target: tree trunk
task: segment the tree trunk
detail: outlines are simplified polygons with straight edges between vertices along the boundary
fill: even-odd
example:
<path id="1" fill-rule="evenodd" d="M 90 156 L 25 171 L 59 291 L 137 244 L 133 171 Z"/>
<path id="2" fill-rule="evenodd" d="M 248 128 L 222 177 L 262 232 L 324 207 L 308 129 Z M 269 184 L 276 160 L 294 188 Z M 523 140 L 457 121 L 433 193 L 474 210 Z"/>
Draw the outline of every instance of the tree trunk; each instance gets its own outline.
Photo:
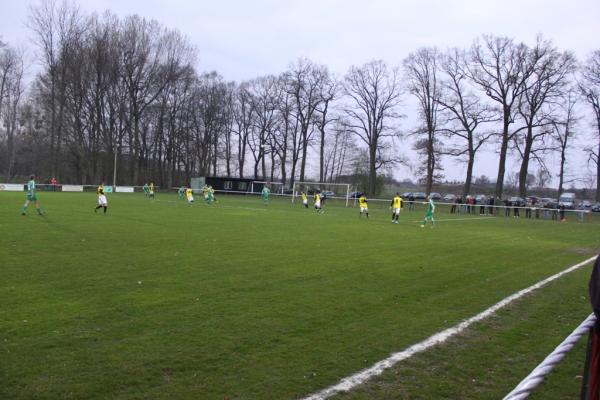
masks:
<path id="1" fill-rule="evenodd" d="M 596 193 L 596 202 L 600 201 L 600 139 L 597 150 L 597 153 L 598 157 L 596 161 L 596 186 L 597 184 Z M 598 124 L 598 129 L 599 139 L 600 137 L 600 120 L 599 118 L 597 122 Z"/>
<path id="2" fill-rule="evenodd" d="M 499 163 L 498 172 L 495 191 L 495 195 L 497 199 L 502 199 L 503 191 L 503 184 L 505 173 L 505 168 L 509 137 L 508 135 L 509 121 L 509 113 L 505 108 L 503 118 L 503 127 L 502 140 L 500 150 Z"/>
<path id="3" fill-rule="evenodd" d="M 523 198 L 527 197 L 527 182 L 528 168 L 533 141 L 533 134 L 532 129 L 533 129 L 530 125 L 527 129 L 527 134 L 525 142 L 525 148 L 523 153 L 523 157 L 519 173 L 519 196 Z"/>
<path id="4" fill-rule="evenodd" d="M 469 144 L 469 158 L 467 164 L 467 169 L 465 183 L 462 196 L 464 199 L 470 193 L 471 189 L 472 179 L 472 175 L 474 163 L 475 153 L 472 149 L 472 140 Z"/>
<path id="5" fill-rule="evenodd" d="M 376 194 L 376 158 L 377 142 L 371 144 L 369 151 L 369 175 L 368 184 L 369 182 L 368 188 L 369 192 L 368 194 L 372 196 Z"/>
<path id="6" fill-rule="evenodd" d="M 307 154 L 307 146 L 306 140 L 305 138 L 302 148 L 302 154 L 300 170 L 300 181 L 305 181 L 305 170 Z"/>
<path id="7" fill-rule="evenodd" d="M 320 182 L 324 182 L 326 178 L 324 171 L 324 161 L 325 139 L 325 130 L 324 128 L 320 130 L 321 135 L 320 140 L 320 171 L 319 180 Z"/>

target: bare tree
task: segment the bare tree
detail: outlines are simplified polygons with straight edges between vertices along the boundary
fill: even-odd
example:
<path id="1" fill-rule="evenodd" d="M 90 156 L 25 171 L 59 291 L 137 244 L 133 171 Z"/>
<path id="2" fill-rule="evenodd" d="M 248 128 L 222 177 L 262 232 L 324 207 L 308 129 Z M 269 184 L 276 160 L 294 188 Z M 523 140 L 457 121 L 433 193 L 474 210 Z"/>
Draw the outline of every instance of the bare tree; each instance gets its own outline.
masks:
<path id="1" fill-rule="evenodd" d="M 589 156 L 588 160 L 595 166 L 596 176 L 596 201 L 600 201 L 600 50 L 595 50 L 590 56 L 582 67 L 581 72 L 581 79 L 579 85 L 581 93 L 590 106 L 593 112 L 593 124 L 596 131 L 596 138 L 597 144 L 592 146 L 586 146 L 585 150 Z"/>
<path id="2" fill-rule="evenodd" d="M 430 194 L 434 180 L 441 178 L 441 147 L 438 126 L 438 116 L 440 107 L 441 87 L 438 77 L 439 70 L 438 61 L 440 56 L 437 48 L 420 48 L 415 53 L 411 53 L 404 61 L 404 67 L 409 92 L 417 98 L 420 124 L 414 132 L 418 139 L 414 147 L 424 156 L 420 170 L 425 174 L 425 190 L 427 195 Z"/>
<path id="3" fill-rule="evenodd" d="M 252 94 L 252 108 L 254 115 L 253 119 L 254 123 L 252 133 L 249 139 L 249 147 L 254 159 L 254 179 L 259 179 L 258 169 L 260 163 L 261 169 L 261 177 L 267 180 L 266 163 L 266 155 L 270 155 L 271 151 L 269 136 L 273 134 L 276 122 L 277 114 L 276 114 L 278 103 L 277 78 L 273 76 L 266 76 L 255 80 L 250 83 L 250 90 Z"/>
<path id="4" fill-rule="evenodd" d="M 320 132 L 319 145 L 319 181 L 323 182 L 326 180 L 327 174 L 325 170 L 325 158 L 326 136 L 327 129 L 331 122 L 335 121 L 338 117 L 330 112 L 332 102 L 336 99 L 338 90 L 339 90 L 338 83 L 333 77 L 329 76 L 329 74 L 326 70 L 326 76 L 324 79 L 323 85 L 321 88 L 321 98 L 320 105 L 317 109 L 317 115 L 315 119 L 315 124 Z"/>
<path id="5" fill-rule="evenodd" d="M 473 176 L 473 168 L 477 151 L 492 137 L 493 132 L 489 130 L 482 130 L 482 126 L 491 122 L 499 121 L 498 111 L 484 103 L 481 98 L 474 94 L 468 83 L 467 70 L 467 58 L 465 52 L 457 49 L 452 49 L 442 57 L 441 66 L 446 78 L 442 80 L 442 94 L 438 100 L 442 107 L 442 112 L 444 120 L 444 127 L 440 130 L 450 137 L 451 143 L 443 152 L 455 157 L 466 157 L 467 168 L 465 182 L 463 188 L 463 197 L 470 193 Z"/>
<path id="6" fill-rule="evenodd" d="M 521 157 L 521 164 L 519 172 L 519 195 L 524 198 L 527 193 L 527 181 L 530 160 L 534 157 L 544 169 L 543 154 L 551 150 L 550 135 L 550 125 L 553 104 L 563 93 L 575 68 L 575 59 L 572 54 L 567 52 L 561 53 L 550 42 L 538 37 L 535 45 L 528 53 L 526 69 L 530 72 L 527 78 L 526 87 L 518 98 L 517 108 L 518 114 L 523 122 L 523 126 L 515 131 L 513 137 L 515 146 Z"/>
<path id="7" fill-rule="evenodd" d="M 574 88 L 571 88 L 563 93 L 562 100 L 557 102 L 557 110 L 551 121 L 552 131 L 552 135 L 557 144 L 555 148 L 560 154 L 560 165 L 558 177 L 559 179 L 558 192 L 559 196 L 562 194 L 565 180 L 565 169 L 567 162 L 567 150 L 571 143 L 571 139 L 575 133 L 575 127 L 578 122 L 579 118 L 575 113 L 575 107 L 579 98 Z M 541 167 L 540 171 L 546 170 Z"/>
<path id="8" fill-rule="evenodd" d="M 64 119 L 66 72 L 68 64 L 63 58 L 82 30 L 82 16 L 79 8 L 75 4 L 64 1 L 59 5 L 56 0 L 45 0 L 37 6 L 31 6 L 28 25 L 34 33 L 34 39 L 40 51 L 38 56 L 45 69 L 45 79 L 40 80 L 40 87 L 44 92 L 43 96 L 48 99 L 45 105 L 49 132 L 50 172 L 52 176 L 60 176 L 58 168 L 59 155 L 61 150 Z"/>
<path id="9" fill-rule="evenodd" d="M 509 143 L 514 136 L 514 132 L 510 132 L 510 126 L 514 121 L 514 105 L 520 96 L 526 88 L 526 82 L 530 73 L 527 69 L 527 48 L 523 43 L 516 44 L 510 39 L 505 37 L 483 36 L 482 43 L 478 40 L 472 46 L 470 52 L 471 63 L 468 64 L 468 74 L 471 81 L 481 89 L 489 98 L 500 106 L 502 114 L 502 130 L 499 135 L 500 145 L 498 174 L 496 182 L 495 196 L 501 199 L 503 192 L 503 187 Z"/>
<path id="10" fill-rule="evenodd" d="M 233 108 L 233 112 L 234 124 L 233 128 L 237 139 L 238 174 L 240 178 L 244 178 L 244 170 L 249 139 L 252 131 L 254 114 L 252 107 L 252 96 L 249 90 L 249 83 L 244 82 L 239 85 L 235 94 L 235 104 Z"/>
<path id="11" fill-rule="evenodd" d="M 344 85 L 345 94 L 350 98 L 349 103 L 344 109 L 349 121 L 348 126 L 357 137 L 368 147 L 368 193 L 375 193 L 376 187 L 377 170 L 385 165 L 396 162 L 397 158 L 391 157 L 385 153 L 385 148 L 390 145 L 390 140 L 399 135 L 393 124 L 400 116 L 396 109 L 400 102 L 401 91 L 397 68 L 389 68 L 384 61 L 376 60 L 358 67 L 351 67 L 345 78 Z"/>
<path id="12" fill-rule="evenodd" d="M 343 119 L 337 119 L 334 128 L 334 132 L 332 140 L 328 141 L 325 151 L 324 181 L 333 182 L 337 182 L 340 175 L 344 174 L 350 165 L 349 160 L 352 156 L 355 149 L 355 145 L 352 139 L 352 132 L 348 126 L 348 122 Z"/>
<path id="13" fill-rule="evenodd" d="M 4 169 L 7 180 L 10 181 L 14 174 L 15 152 L 15 136 L 21 123 L 19 120 L 19 108 L 22 102 L 22 97 L 24 90 L 23 78 L 24 74 L 24 59 L 22 51 L 18 51 L 10 48 L 0 49 L 0 72 L 2 75 L 2 79 L 0 91 L 0 103 L 2 103 L 2 98 L 5 98 L 5 105 L 4 110 L 0 105 L 0 121 L 6 130 L 6 150 L 5 165 L 0 166 Z"/>
<path id="14" fill-rule="evenodd" d="M 314 114 L 322 101 L 321 90 L 328 78 L 328 73 L 326 67 L 317 65 L 311 61 L 306 59 L 300 59 L 293 64 L 287 74 L 288 87 L 295 101 L 295 105 L 294 114 L 298 121 L 299 131 L 299 150 L 301 151 L 300 178 L 301 182 L 305 180 L 306 164 L 308 148 L 312 140 L 314 121 Z M 293 162 L 292 169 L 292 182 L 294 179 L 295 165 Z"/>

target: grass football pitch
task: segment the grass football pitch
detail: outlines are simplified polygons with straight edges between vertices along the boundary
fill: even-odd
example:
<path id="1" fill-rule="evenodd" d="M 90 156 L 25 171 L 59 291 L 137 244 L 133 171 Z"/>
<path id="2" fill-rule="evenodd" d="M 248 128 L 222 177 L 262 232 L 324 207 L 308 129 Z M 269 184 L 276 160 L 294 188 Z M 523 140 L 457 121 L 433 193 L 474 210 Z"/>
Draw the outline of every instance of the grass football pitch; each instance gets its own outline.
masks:
<path id="1" fill-rule="evenodd" d="M 359 218 L 357 209 L 329 201 L 322 216 L 286 199 L 272 198 L 268 206 L 253 196 L 218 196 L 219 203 L 208 206 L 199 201 L 190 208 L 174 194 L 158 194 L 155 201 L 138 194 L 110 194 L 108 215 L 93 213 L 97 197 L 91 193 L 39 193 L 45 216 L 37 216 L 31 205 L 27 217 L 19 215 L 24 193 L 0 193 L 0 399 L 298 399 L 336 383 L 339 379 L 475 315 L 504 298 L 597 253 L 600 248 L 600 219 L 592 215 L 581 225 L 572 215 L 566 223 L 537 219 L 451 215 L 444 206 L 438 207 L 436 228 L 419 228 L 425 206 L 403 211 L 399 224 L 392 224 L 388 203 L 370 202 L 370 219 Z M 504 396 L 591 312 L 587 292 L 591 263 L 527 296 L 443 344 L 406 360 L 354 391 L 339 395 L 337 399 L 490 399 Z M 577 397 L 581 383 L 586 343 L 580 343 L 534 394 L 533 398 L 556 399 Z"/>

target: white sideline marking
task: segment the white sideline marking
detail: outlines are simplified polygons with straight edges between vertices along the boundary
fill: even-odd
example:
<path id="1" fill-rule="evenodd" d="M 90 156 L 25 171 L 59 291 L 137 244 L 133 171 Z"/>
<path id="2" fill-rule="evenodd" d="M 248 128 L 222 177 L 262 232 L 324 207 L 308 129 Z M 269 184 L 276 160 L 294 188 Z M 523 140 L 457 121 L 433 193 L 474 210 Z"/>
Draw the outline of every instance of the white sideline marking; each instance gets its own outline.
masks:
<path id="1" fill-rule="evenodd" d="M 321 400 L 326 399 L 339 392 L 345 392 L 357 387 L 373 377 L 382 374 L 384 370 L 389 368 L 401 361 L 407 359 L 413 355 L 424 351 L 438 344 L 444 343 L 451 337 L 460 333 L 474 323 L 486 318 L 507 305 L 525 295 L 595 260 L 596 255 L 571 267 L 547 278 L 504 299 L 478 314 L 452 327 L 437 333 L 422 341 L 415 344 L 400 352 L 393 353 L 387 358 L 374 364 L 370 367 L 344 378 L 338 383 L 334 385 L 306 397 L 302 400 Z"/>
<path id="2" fill-rule="evenodd" d="M 436 224 L 438 222 L 459 221 L 472 220 L 489 219 L 496 218 L 491 216 L 490 216 L 487 216 L 483 217 L 479 217 L 459 218 L 439 219 L 435 219 Z M 421 222 L 424 220 L 416 220 L 412 222 Z"/>

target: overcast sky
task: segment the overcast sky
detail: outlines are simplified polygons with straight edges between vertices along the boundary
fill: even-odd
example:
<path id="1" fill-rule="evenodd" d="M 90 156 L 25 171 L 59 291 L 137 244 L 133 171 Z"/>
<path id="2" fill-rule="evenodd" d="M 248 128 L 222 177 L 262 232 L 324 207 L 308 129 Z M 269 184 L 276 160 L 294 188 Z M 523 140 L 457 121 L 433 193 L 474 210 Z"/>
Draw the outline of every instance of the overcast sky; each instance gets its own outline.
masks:
<path id="1" fill-rule="evenodd" d="M 560 49 L 573 51 L 579 59 L 585 59 L 594 48 L 600 48 L 600 0 L 512 0 L 494 1 L 472 0 L 436 1 L 428 0 L 308 0 L 296 1 L 274 0 L 222 0 L 216 1 L 166 0 L 78 0 L 85 12 L 101 12 L 108 9 L 121 16 L 137 13 L 147 18 L 155 19 L 165 26 L 180 29 L 199 50 L 199 70 L 216 70 L 228 80 L 242 80 L 285 70 L 290 63 L 300 57 L 307 57 L 316 62 L 327 65 L 335 74 L 343 75 L 351 65 L 359 65 L 374 59 L 382 59 L 393 65 L 399 65 L 408 54 L 421 46 L 436 46 L 441 49 L 452 47 L 467 47 L 481 34 L 505 35 L 531 44 L 539 33 L 552 40 Z M 26 24 L 29 3 L 37 5 L 37 1 L 0 0 L 0 11 L 3 17 L 0 26 L 0 37 L 13 45 L 23 45 L 33 50 Z M 491 153 L 480 158 L 476 165 L 475 175 L 487 174 L 495 179 L 497 164 Z M 586 168 L 585 158 L 581 151 L 573 150 L 570 174 L 584 175 Z M 463 179 L 464 167 L 446 161 L 446 177 Z M 583 123 L 579 129 L 582 139 L 590 132 L 589 123 Z M 404 114 L 415 115 L 408 102 Z M 408 176 L 409 171 L 400 169 L 396 175 Z M 515 170 L 517 164 L 513 160 L 508 170 Z M 410 153 L 409 146 L 405 143 L 406 153 Z M 411 125 L 410 118 L 404 124 Z"/>

